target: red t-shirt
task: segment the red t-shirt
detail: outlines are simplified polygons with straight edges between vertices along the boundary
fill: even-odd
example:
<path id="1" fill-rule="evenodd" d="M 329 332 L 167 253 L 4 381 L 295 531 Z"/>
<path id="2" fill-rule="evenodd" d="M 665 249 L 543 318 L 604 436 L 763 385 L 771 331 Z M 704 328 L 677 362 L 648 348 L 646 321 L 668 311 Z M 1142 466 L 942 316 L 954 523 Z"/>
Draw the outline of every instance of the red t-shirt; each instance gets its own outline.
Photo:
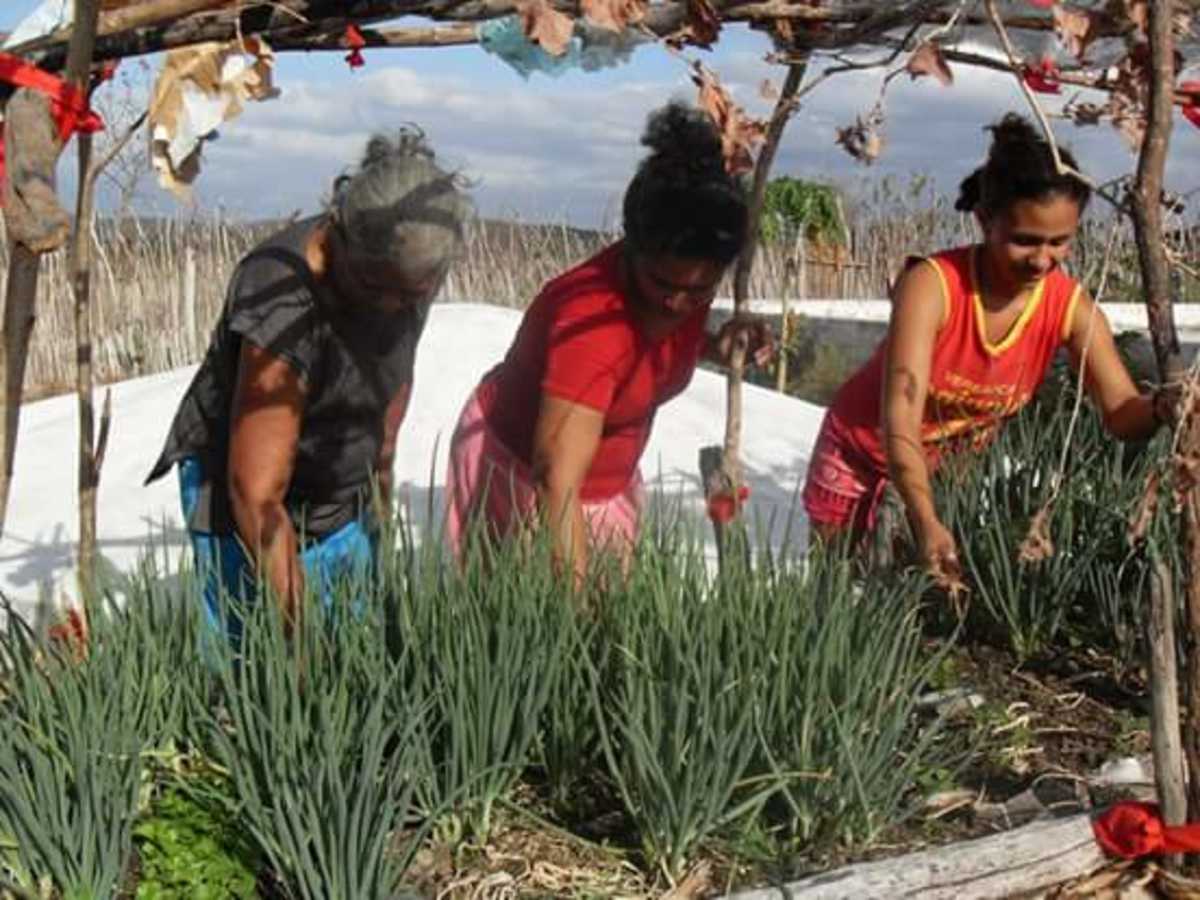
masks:
<path id="1" fill-rule="evenodd" d="M 548 283 L 529 307 L 505 359 L 482 380 L 479 397 L 489 425 L 505 445 L 527 464 L 531 462 L 533 435 L 543 393 L 604 412 L 604 423 L 600 443 L 581 489 L 581 499 L 590 502 L 609 498 L 621 492 L 635 475 L 658 406 L 682 391 L 689 383 L 703 351 L 708 305 L 700 308 L 671 333 L 654 341 L 645 336 L 632 316 L 621 278 L 623 248 L 620 241 Z"/>
<path id="2" fill-rule="evenodd" d="M 978 286 L 975 247 L 962 247 L 927 258 L 940 277 L 946 318 L 935 339 L 926 404 L 920 432 L 926 457 L 933 465 L 946 453 L 962 448 L 978 449 L 989 441 L 1003 421 L 1027 404 L 1041 383 L 1055 354 L 1068 338 L 1074 306 L 1081 290 L 1076 280 L 1057 268 L 1038 283 L 1025 307 L 1007 335 L 997 345 L 988 342 L 984 328 L 984 312 Z M 827 426 L 841 445 L 879 475 L 886 475 L 887 467 L 881 432 L 881 403 L 887 341 L 883 342 L 865 365 L 840 388 L 829 409 Z"/>

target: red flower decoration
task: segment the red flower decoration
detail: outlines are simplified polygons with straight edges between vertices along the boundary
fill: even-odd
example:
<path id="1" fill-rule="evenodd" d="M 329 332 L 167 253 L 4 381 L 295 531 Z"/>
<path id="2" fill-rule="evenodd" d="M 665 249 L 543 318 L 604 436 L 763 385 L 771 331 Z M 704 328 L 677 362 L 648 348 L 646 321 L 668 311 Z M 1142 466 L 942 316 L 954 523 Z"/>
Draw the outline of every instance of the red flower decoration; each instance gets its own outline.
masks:
<path id="1" fill-rule="evenodd" d="M 347 24 L 343 39 L 343 43 L 350 51 L 344 58 L 351 69 L 355 69 L 365 65 L 365 59 L 361 51 L 366 45 L 366 41 L 358 27 L 352 24 Z"/>
<path id="2" fill-rule="evenodd" d="M 63 644 L 69 650 L 76 661 L 81 661 L 87 656 L 88 632 L 86 620 L 81 612 L 76 608 L 72 607 L 66 612 L 66 620 L 50 627 L 48 634 L 52 642 Z"/>
<path id="3" fill-rule="evenodd" d="M 1187 81 L 1180 84 L 1179 89 L 1187 95 L 1182 108 L 1183 115 L 1196 127 L 1200 128 L 1200 81 Z"/>
<path id="4" fill-rule="evenodd" d="M 707 505 L 709 518 L 715 523 L 726 524 L 731 522 L 738 516 L 741 507 L 750 496 L 750 488 L 744 485 L 739 488 L 735 497 L 732 493 L 726 492 L 715 494 L 708 498 Z"/>
<path id="5" fill-rule="evenodd" d="M 1181 853 L 1194 853 L 1200 850 L 1200 824 L 1164 826 L 1157 804 L 1127 801 L 1119 803 L 1109 809 L 1093 823 L 1094 836 L 1104 851 L 1112 856 L 1128 859 L 1154 855 Z"/>
<path id="6" fill-rule="evenodd" d="M 1022 76 L 1026 84 L 1035 92 L 1049 94 L 1059 94 L 1062 89 L 1058 81 L 1059 70 L 1056 64 L 1050 59 L 1043 59 L 1038 65 L 1034 66 L 1027 65 L 1023 67 Z"/>

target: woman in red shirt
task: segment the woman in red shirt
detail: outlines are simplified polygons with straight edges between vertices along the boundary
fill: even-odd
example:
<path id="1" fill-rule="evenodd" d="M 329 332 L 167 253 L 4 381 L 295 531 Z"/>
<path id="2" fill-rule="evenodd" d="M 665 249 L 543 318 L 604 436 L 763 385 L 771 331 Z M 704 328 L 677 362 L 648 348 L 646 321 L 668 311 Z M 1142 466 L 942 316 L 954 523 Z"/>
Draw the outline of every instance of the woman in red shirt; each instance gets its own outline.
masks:
<path id="1" fill-rule="evenodd" d="M 608 544 L 620 554 L 627 551 L 636 534 L 643 496 L 638 465 L 658 407 L 685 389 L 702 357 L 726 363 L 737 331 L 745 332 L 754 361 L 765 362 L 772 350 L 769 330 L 759 322 L 728 323 L 714 339 L 704 330 L 708 311 L 724 272 L 743 248 L 748 228 L 747 198 L 739 182 L 726 172 L 718 133 L 704 113 L 675 102 L 651 115 L 642 141 L 650 150 L 627 189 L 623 205 L 624 239 L 549 282 L 529 307 L 506 358 L 487 374 L 466 404 L 452 440 L 447 483 L 449 540 L 458 554 L 471 521 L 481 515 L 492 536 L 502 536 L 540 512 L 551 528 L 557 557 L 582 575 L 593 545 Z"/>
<path id="2" fill-rule="evenodd" d="M 1085 382 L 1109 432 L 1124 440 L 1149 436 L 1170 417 L 1173 405 L 1164 392 L 1139 393 L 1120 358 L 1107 320 L 1083 288 L 1062 269 L 1091 191 L 1077 176 L 1058 173 L 1050 146 L 1024 118 L 1011 113 L 990 129 L 994 137 L 986 163 L 963 182 L 956 209 L 975 212 L 984 242 L 909 261 L 893 292 L 893 309 L 887 337 L 866 364 L 841 387 L 828 410 L 809 465 L 803 499 L 815 537 L 825 540 L 848 531 L 857 536 L 871 530 L 882 489 L 892 481 L 903 501 L 923 560 L 936 574 L 954 575 L 958 568 L 955 541 L 935 512 L 929 473 L 945 455 L 982 447 L 1003 422 L 1031 400 L 1058 349 L 1065 346 L 1076 369 L 1085 364 Z M 1068 152 L 1062 159 L 1074 170 L 1076 163 Z"/>

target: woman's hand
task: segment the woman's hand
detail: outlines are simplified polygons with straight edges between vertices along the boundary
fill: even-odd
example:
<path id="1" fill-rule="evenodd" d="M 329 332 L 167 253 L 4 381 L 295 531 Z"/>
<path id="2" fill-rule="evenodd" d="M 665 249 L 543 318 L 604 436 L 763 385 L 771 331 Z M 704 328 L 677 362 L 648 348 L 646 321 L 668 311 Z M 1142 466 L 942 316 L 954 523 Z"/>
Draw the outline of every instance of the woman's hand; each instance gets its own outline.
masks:
<path id="1" fill-rule="evenodd" d="M 1151 410 L 1154 419 L 1159 426 L 1165 426 L 1171 429 L 1176 429 L 1185 411 L 1183 385 L 1177 382 L 1170 382 L 1156 388 L 1150 395 Z"/>
<path id="2" fill-rule="evenodd" d="M 950 588 L 961 583 L 962 572 L 957 553 L 956 543 L 953 534 L 934 516 L 916 526 L 918 545 L 921 560 L 941 586 Z"/>
<path id="3" fill-rule="evenodd" d="M 776 352 L 776 344 L 773 330 L 765 319 L 758 317 L 735 317 L 725 323 L 711 339 L 708 356 L 711 361 L 723 367 L 731 366 L 735 348 L 741 340 L 745 342 L 745 360 L 752 365 L 760 367 L 766 366 L 774 359 Z"/>

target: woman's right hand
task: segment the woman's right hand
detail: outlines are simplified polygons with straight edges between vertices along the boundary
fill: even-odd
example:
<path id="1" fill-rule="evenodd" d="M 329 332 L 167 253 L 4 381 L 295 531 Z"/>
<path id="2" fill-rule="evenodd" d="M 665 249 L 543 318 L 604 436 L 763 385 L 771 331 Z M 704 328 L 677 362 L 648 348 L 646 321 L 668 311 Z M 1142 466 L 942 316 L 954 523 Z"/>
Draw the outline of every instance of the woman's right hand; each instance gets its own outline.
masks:
<path id="1" fill-rule="evenodd" d="M 956 543 L 953 534 L 934 516 L 917 526 L 919 551 L 922 561 L 941 586 L 950 588 L 961 584 L 962 572 L 957 553 Z"/>

